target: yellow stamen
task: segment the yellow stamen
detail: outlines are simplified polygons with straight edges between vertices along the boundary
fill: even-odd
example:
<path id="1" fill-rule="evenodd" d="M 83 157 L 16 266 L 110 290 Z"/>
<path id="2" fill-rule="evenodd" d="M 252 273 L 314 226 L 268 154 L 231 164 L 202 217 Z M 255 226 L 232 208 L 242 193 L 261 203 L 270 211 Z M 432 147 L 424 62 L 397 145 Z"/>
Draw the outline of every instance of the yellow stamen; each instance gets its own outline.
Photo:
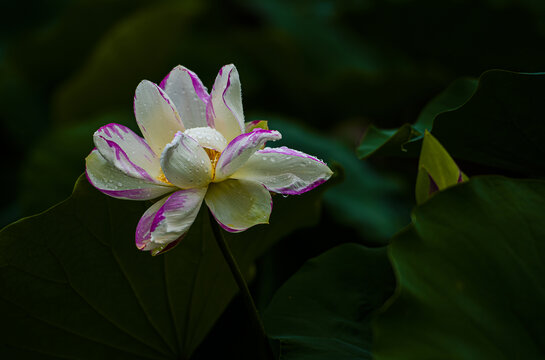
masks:
<path id="1" fill-rule="evenodd" d="M 164 183 L 169 185 L 173 185 L 174 184 L 170 183 L 162 171 L 161 171 L 160 175 L 156 178 L 160 181 Z"/>
<path id="2" fill-rule="evenodd" d="M 212 179 L 216 178 L 215 177 L 215 168 L 218 160 L 221 154 L 221 152 L 217 151 L 218 150 L 208 148 L 204 148 L 205 151 L 209 157 L 211 162 L 212 168 Z"/>

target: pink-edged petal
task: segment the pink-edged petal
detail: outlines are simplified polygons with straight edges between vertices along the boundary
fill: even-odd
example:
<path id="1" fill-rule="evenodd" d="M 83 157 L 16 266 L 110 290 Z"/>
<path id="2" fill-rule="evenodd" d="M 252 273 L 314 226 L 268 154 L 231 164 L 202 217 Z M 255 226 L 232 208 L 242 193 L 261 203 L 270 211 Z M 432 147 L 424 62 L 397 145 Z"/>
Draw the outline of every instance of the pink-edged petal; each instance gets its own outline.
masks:
<path id="1" fill-rule="evenodd" d="M 269 218 L 272 208 L 272 202 L 270 194 L 264 186 L 256 182 L 245 180 L 229 179 L 219 183 L 211 183 L 205 197 L 205 202 L 220 225 L 226 230 L 230 232 L 238 232 L 243 231 L 254 225 L 268 223 Z"/>
<path id="2" fill-rule="evenodd" d="M 230 64 L 223 67 L 219 72 L 210 95 L 210 99 L 206 111 L 207 121 L 208 125 L 214 127 L 223 134 L 227 141 L 230 141 L 243 132 L 244 128 L 244 117 L 242 104 L 240 80 L 238 72 L 234 65 Z"/>
<path id="3" fill-rule="evenodd" d="M 202 201 L 206 192 L 206 188 L 201 188 L 197 189 L 190 189 L 177 191 L 155 203 L 144 213 L 137 226 L 135 239 L 137 247 L 141 250 L 153 250 L 157 248 L 162 248 L 161 251 L 165 250 L 164 245 L 171 243 L 179 239 L 186 234 L 198 214 Z"/>
<path id="4" fill-rule="evenodd" d="M 240 167 L 259 149 L 268 141 L 275 141 L 281 139 L 281 135 L 278 131 L 272 130 L 255 129 L 255 130 L 249 133 L 242 134 L 238 136 L 230 142 L 222 153 L 217 163 L 214 181 L 220 181 L 228 177 L 236 171 Z"/>
<path id="5" fill-rule="evenodd" d="M 179 114 L 186 129 L 197 127 L 203 127 L 207 126 L 206 117 L 206 107 L 210 97 L 206 88 L 196 74 L 183 66 L 177 65 L 163 80 L 159 86 L 165 91 L 173 102 Z"/>
<path id="6" fill-rule="evenodd" d="M 183 131 L 184 128 L 177 110 L 168 96 L 160 87 L 150 81 L 144 80 L 138 86 L 135 93 L 134 104 L 134 110 L 136 119 L 139 127 L 145 139 L 155 154 L 160 155 L 166 144 L 170 143 L 177 131 Z"/>
<path id="7" fill-rule="evenodd" d="M 105 194 L 116 198 L 132 200 L 150 200 L 175 190 L 173 186 L 151 182 L 138 178 L 132 177 L 121 171 L 104 158 L 96 148 L 86 157 L 86 175 L 89 182 L 97 189 Z"/>
<path id="8" fill-rule="evenodd" d="M 208 127 L 199 127 L 195 128 L 187 129 L 184 133 L 195 139 L 201 146 L 207 148 L 216 150 L 220 152 L 224 150 L 227 145 L 227 142 L 223 135 L 216 130 L 212 128 Z"/>
<path id="9" fill-rule="evenodd" d="M 132 177 L 138 178 L 153 182 L 158 182 L 157 178 L 161 173 L 159 157 L 155 154 L 144 140 L 127 127 L 122 125 L 112 123 L 99 128 L 94 134 L 93 139 L 97 149 L 103 157 L 119 170 Z"/>
<path id="10" fill-rule="evenodd" d="M 166 146 L 161 157 L 161 165 L 165 176 L 172 184 L 185 189 L 205 186 L 212 180 L 212 167 L 210 159 L 205 151 L 195 139 L 181 132 L 178 132 L 171 143 Z"/>
<path id="11" fill-rule="evenodd" d="M 252 180 L 261 183 L 270 191 L 290 195 L 297 195 L 308 191 L 327 181 L 331 177 L 332 172 L 324 162 L 312 156 L 296 150 L 285 147 L 277 148 L 265 148 L 254 153 L 243 166 L 230 176 L 231 178 Z"/>

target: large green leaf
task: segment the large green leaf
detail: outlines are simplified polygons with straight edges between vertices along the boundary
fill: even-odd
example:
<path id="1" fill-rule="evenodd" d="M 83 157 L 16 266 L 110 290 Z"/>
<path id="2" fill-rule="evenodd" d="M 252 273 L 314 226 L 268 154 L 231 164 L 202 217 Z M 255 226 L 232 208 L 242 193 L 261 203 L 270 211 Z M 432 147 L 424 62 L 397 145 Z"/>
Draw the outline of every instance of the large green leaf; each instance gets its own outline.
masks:
<path id="1" fill-rule="evenodd" d="M 399 359 L 538 359 L 545 357 L 545 268 L 542 263 L 545 255 L 545 182 L 536 180 L 514 180 L 496 176 L 472 178 L 469 182 L 442 191 L 416 209 L 413 215 L 413 224 L 394 238 L 391 244 L 390 253 L 398 281 L 397 297 L 376 322 L 375 358 L 379 360 Z"/>
<path id="2" fill-rule="evenodd" d="M 477 90 L 472 79 L 464 79 L 456 82 L 425 108 L 412 130 L 408 132 L 405 125 L 396 132 L 372 131 L 364 138 L 359 150 L 360 157 L 366 157 L 374 153 L 403 155 L 402 148 L 413 155 L 417 154 L 415 142 L 421 140 L 420 136 L 426 128 L 440 141 L 453 157 L 495 167 L 516 171 L 527 174 L 545 175 L 545 155 L 541 147 L 541 136 L 545 131 L 545 122 L 543 122 L 542 99 L 545 94 L 545 74 L 539 73 L 534 74 L 518 73 L 498 70 L 484 72 L 479 79 Z"/>
<path id="3" fill-rule="evenodd" d="M 384 248 L 371 249 L 355 244 L 346 244 L 337 247 L 309 261 L 279 289 L 264 314 L 264 320 L 268 335 L 280 341 L 281 360 L 326 360 L 371 359 L 370 349 L 372 340 L 371 321 L 375 312 L 393 292 L 395 280 Z"/>
<path id="4" fill-rule="evenodd" d="M 128 359 L 188 359 L 237 292 L 237 288 L 212 236 L 205 205 L 183 242 L 163 256 L 155 257 L 137 250 L 134 244 L 134 233 L 137 222 L 149 203 L 117 200 L 105 196 L 90 186 L 84 178 L 80 178 L 71 197 L 55 207 L 39 215 L 22 220 L 0 231 L 0 331 L 3 354 L 11 358 L 66 358 L 89 359 L 103 358 Z M 228 234 L 227 238 L 244 272 L 248 273 L 250 266 L 268 247 L 293 230 L 316 223 L 319 217 L 319 199 L 322 192 L 318 189 L 303 195 L 286 198 L 275 197 L 273 213 L 268 226 L 258 226 L 239 234 Z"/>

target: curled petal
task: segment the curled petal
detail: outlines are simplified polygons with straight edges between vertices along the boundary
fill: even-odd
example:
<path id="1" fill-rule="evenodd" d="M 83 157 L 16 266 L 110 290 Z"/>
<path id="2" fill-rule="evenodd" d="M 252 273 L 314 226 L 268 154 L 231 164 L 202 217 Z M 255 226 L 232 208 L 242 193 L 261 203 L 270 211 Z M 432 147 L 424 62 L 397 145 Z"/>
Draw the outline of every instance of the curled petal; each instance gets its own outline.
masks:
<path id="1" fill-rule="evenodd" d="M 209 125 L 214 127 L 223 134 L 227 141 L 230 141 L 243 132 L 244 128 L 244 119 L 241 95 L 241 86 L 238 72 L 234 65 L 230 64 L 223 67 L 218 74 L 211 92 L 210 99 L 206 111 L 207 121 Z"/>
<path id="2" fill-rule="evenodd" d="M 203 127 L 207 126 L 206 117 L 206 107 L 210 97 L 206 88 L 196 74 L 183 66 L 179 65 L 169 73 L 161 83 L 160 87 L 165 90 L 169 97 L 173 102 L 182 120 L 184 127 L 187 129 L 198 127 Z"/>
<path id="3" fill-rule="evenodd" d="M 138 86 L 136 90 L 134 102 L 134 110 L 136 119 L 139 127 L 145 139 L 155 154 L 160 155 L 165 146 L 172 140 L 176 132 L 184 130 L 179 114 L 166 93 L 154 83 L 144 80 Z"/>
<path id="4" fill-rule="evenodd" d="M 332 172 L 326 164 L 320 160 L 314 157 L 299 151 L 293 150 L 286 147 L 280 147 L 278 148 L 267 148 L 258 151 L 252 155 L 244 165 L 231 175 L 232 178 L 252 180 L 261 183 L 270 191 L 285 194 L 294 195 L 303 193 L 314 188 L 328 180 L 331 176 Z"/>
<path id="5" fill-rule="evenodd" d="M 94 133 L 93 139 L 97 149 L 103 157 L 119 170 L 132 177 L 143 179 L 153 182 L 157 182 L 156 178 L 160 175 L 160 165 L 159 158 L 142 138 L 125 126 L 111 123 L 100 128 Z"/>
<path id="6" fill-rule="evenodd" d="M 221 133 L 214 129 L 209 127 L 199 127 L 197 128 L 192 128 L 185 131 L 184 134 L 188 135 L 194 139 L 203 147 L 216 150 L 220 152 L 224 150 L 227 145 L 227 142 Z"/>
<path id="7" fill-rule="evenodd" d="M 217 163 L 216 170 L 215 181 L 220 181 L 228 177 L 236 171 L 240 167 L 259 149 L 264 145 L 266 141 L 275 141 L 281 139 L 281 135 L 278 131 L 272 130 L 255 129 L 254 131 L 237 136 L 234 140 L 231 141 L 222 153 Z"/>
<path id="8" fill-rule="evenodd" d="M 219 183 L 211 183 L 205 197 L 205 202 L 220 225 L 226 230 L 230 232 L 239 232 L 247 229 L 252 226 L 268 222 L 272 207 L 272 203 L 270 193 L 260 184 L 255 181 L 229 179 Z"/>
<path id="9" fill-rule="evenodd" d="M 178 132 L 171 143 L 166 146 L 161 157 L 161 165 L 167 179 L 173 184 L 181 188 L 192 188 L 205 186 L 212 180 L 212 167 L 210 159 L 205 151 L 195 139 L 181 132 Z"/>
<path id="10" fill-rule="evenodd" d="M 169 192 L 172 192 L 175 188 L 165 184 L 159 184 L 138 178 L 132 177 L 121 171 L 104 158 L 96 148 L 86 157 L 86 175 L 89 182 L 97 189 L 105 194 L 116 198 L 132 200 L 148 200 L 156 198 Z"/>
<path id="11" fill-rule="evenodd" d="M 137 226 L 136 233 L 136 246 L 141 250 L 153 250 L 159 248 L 159 250 L 164 251 L 166 245 L 178 240 L 185 235 L 194 221 L 199 211 L 204 195 L 206 192 L 206 188 L 190 189 L 178 191 L 162 199 L 154 204 L 144 213 Z"/>

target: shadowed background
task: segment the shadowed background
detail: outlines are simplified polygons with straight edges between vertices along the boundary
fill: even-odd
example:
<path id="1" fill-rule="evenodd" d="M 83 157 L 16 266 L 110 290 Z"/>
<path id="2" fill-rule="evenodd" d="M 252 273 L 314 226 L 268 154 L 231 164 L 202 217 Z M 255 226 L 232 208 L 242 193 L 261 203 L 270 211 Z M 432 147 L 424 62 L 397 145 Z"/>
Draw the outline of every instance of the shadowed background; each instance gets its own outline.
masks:
<path id="1" fill-rule="evenodd" d="M 369 124 L 390 128 L 415 120 L 425 104 L 459 76 L 476 76 L 491 67 L 524 72 L 542 72 L 545 62 L 545 2 L 529 0 L 447 1 L 376 0 L 331 1 L 235 1 L 122 1 L 20 1 L 2 5 L 5 18 L 0 25 L 0 142 L 4 159 L 3 198 L 0 214 L 0 226 L 40 212 L 69 196 L 76 179 L 84 170 L 84 158 L 92 148 L 92 133 L 103 124 L 116 121 L 137 130 L 132 111 L 133 92 L 142 78 L 158 83 L 175 65 L 182 64 L 197 73 L 209 90 L 221 65 L 235 63 L 240 74 L 246 120 L 265 119 L 284 134 L 284 144 L 314 154 L 344 168 L 344 183 L 326 192 L 321 226 L 295 233 L 289 242 L 281 242 L 259 263 L 264 286 L 254 290 L 264 305 L 277 287 L 306 260 L 341 242 L 360 242 L 370 245 L 382 244 L 409 221 L 417 161 L 376 158 L 364 163 L 356 159 L 355 149 Z M 236 315 L 236 302 L 223 317 L 223 323 L 233 323 L 228 317 Z M 285 251 L 280 269 L 272 266 Z"/>
<path id="2" fill-rule="evenodd" d="M 351 148 L 355 147 L 370 122 L 382 127 L 394 127 L 406 122 L 413 122 L 426 102 L 459 76 L 476 76 L 486 69 L 495 68 L 532 72 L 542 70 L 545 62 L 544 23 L 545 5 L 538 1 L 390 1 L 183 1 L 58 1 L 3 4 L 5 19 L 1 24 L 0 59 L 1 143 L 5 161 L 3 181 L 5 189 L 0 222 L 4 225 L 16 219 L 42 211 L 70 194 L 74 181 L 84 168 L 83 159 L 92 147 L 91 136 L 93 130 L 105 122 L 123 122 L 133 126 L 132 97 L 137 84 L 142 78 L 158 82 L 178 63 L 196 71 L 209 89 L 220 66 L 234 62 L 241 73 L 246 118 L 286 119 L 337 138 Z"/>

